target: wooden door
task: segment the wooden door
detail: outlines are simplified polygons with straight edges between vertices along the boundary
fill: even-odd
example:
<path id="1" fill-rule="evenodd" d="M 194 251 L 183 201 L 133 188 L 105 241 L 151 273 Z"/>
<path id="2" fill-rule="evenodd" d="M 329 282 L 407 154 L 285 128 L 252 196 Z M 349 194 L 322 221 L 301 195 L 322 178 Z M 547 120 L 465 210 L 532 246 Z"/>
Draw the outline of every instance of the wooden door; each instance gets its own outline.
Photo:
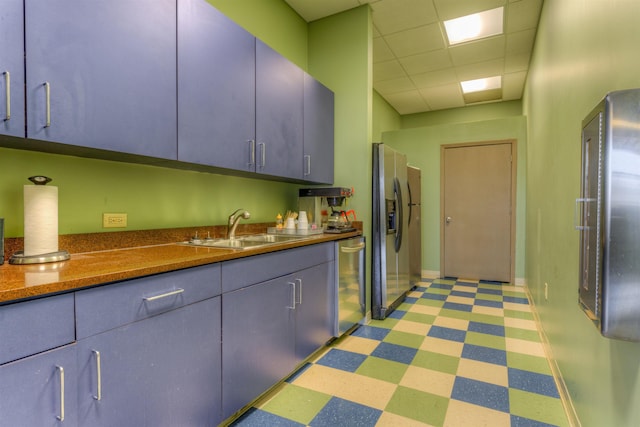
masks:
<path id="1" fill-rule="evenodd" d="M 441 270 L 444 276 L 459 277 L 510 282 L 514 281 L 515 219 L 512 214 L 515 210 L 515 141 L 443 146 L 441 152 Z"/>

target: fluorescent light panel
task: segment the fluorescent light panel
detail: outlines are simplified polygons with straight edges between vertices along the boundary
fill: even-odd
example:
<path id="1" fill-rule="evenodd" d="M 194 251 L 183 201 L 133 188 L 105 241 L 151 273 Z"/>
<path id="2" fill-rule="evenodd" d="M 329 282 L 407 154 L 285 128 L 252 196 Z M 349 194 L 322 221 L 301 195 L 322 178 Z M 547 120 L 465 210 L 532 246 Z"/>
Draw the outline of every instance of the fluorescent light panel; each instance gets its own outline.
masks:
<path id="1" fill-rule="evenodd" d="M 501 87 L 501 76 L 495 76 L 491 77 L 480 79 L 465 81 L 461 82 L 461 85 L 463 93 L 469 93 L 502 88 Z"/>
<path id="2" fill-rule="evenodd" d="M 445 28 L 450 45 L 453 45 L 469 41 L 488 37 L 501 34 L 503 33 L 503 7 L 497 8 L 449 20 L 444 22 Z"/>

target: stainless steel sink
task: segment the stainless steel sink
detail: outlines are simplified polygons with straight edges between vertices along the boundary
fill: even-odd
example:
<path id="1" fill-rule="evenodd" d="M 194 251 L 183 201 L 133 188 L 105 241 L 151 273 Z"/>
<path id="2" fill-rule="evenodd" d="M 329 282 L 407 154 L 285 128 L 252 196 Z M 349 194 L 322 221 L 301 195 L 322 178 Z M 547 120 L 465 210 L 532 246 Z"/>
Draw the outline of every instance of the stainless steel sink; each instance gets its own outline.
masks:
<path id="1" fill-rule="evenodd" d="M 239 236 L 233 239 L 215 239 L 193 240 L 182 243 L 191 246 L 226 248 L 237 249 L 239 250 L 282 243 L 290 241 L 301 240 L 309 237 L 305 236 L 283 235 L 266 234 L 259 234 L 255 235 L 251 235 Z"/>

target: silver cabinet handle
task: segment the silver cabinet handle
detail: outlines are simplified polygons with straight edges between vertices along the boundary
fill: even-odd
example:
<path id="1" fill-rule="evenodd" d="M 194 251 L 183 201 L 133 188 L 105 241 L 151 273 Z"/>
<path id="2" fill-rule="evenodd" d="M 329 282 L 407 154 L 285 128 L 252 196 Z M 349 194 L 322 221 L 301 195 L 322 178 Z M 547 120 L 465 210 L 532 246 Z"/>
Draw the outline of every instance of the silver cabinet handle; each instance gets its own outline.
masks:
<path id="1" fill-rule="evenodd" d="M 44 127 L 46 128 L 51 126 L 51 118 L 50 97 L 50 85 L 49 81 L 44 83 L 45 90 L 46 112 L 46 122 Z"/>
<path id="2" fill-rule="evenodd" d="M 266 144 L 264 143 L 259 143 L 258 145 L 260 146 L 261 150 L 261 162 L 260 167 L 264 168 L 266 163 Z"/>
<path id="3" fill-rule="evenodd" d="M 296 291 L 296 284 L 293 282 L 288 282 L 289 285 L 291 285 L 292 295 L 291 306 L 287 306 L 288 310 L 289 309 L 295 310 L 296 300 L 295 295 Z"/>
<path id="4" fill-rule="evenodd" d="M 302 304 L 302 279 L 295 279 L 296 282 L 299 286 L 299 299 L 297 303 L 300 305 Z"/>
<path id="5" fill-rule="evenodd" d="M 252 166 L 255 165 L 255 140 L 249 140 L 250 147 L 249 158 L 250 159 L 248 165 L 248 166 Z"/>
<path id="6" fill-rule="evenodd" d="M 304 173 L 304 175 L 310 175 L 311 173 L 311 156 L 309 155 L 304 155 L 306 169 Z"/>
<path id="7" fill-rule="evenodd" d="M 101 395 L 102 384 L 101 377 L 101 357 L 100 352 L 96 350 L 92 350 L 93 355 L 94 353 L 96 365 L 97 381 L 97 386 L 96 393 L 93 397 L 95 400 L 100 401 L 102 396 Z"/>
<path id="8" fill-rule="evenodd" d="M 11 113 L 10 84 L 10 72 L 5 70 L 4 74 L 5 78 L 5 82 L 6 88 L 5 86 L 6 96 L 6 112 L 5 121 L 9 121 L 11 117 Z"/>
<path id="9" fill-rule="evenodd" d="M 184 292 L 184 289 L 180 288 L 178 288 L 178 289 L 161 294 L 155 296 L 149 297 L 144 297 L 143 300 L 147 302 L 149 302 L 164 298 L 175 295 L 180 294 Z"/>
<path id="10" fill-rule="evenodd" d="M 65 403 L 64 399 L 65 391 L 65 385 L 64 368 L 61 366 L 55 366 L 59 373 L 60 385 L 60 415 L 56 417 L 59 421 L 64 421 L 65 415 Z"/>

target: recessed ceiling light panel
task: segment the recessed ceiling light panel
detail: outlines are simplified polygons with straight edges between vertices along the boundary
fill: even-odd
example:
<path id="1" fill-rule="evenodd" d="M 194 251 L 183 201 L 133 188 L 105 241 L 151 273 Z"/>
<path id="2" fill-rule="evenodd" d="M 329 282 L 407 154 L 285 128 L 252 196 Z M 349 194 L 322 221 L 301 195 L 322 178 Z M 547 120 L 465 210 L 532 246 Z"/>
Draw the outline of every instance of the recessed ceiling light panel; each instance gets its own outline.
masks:
<path id="1" fill-rule="evenodd" d="M 501 76 L 494 76 L 491 77 L 480 79 L 465 81 L 461 82 L 461 85 L 463 93 L 470 93 L 501 88 Z"/>
<path id="2" fill-rule="evenodd" d="M 445 28 L 450 45 L 453 45 L 469 41 L 488 37 L 501 34 L 503 33 L 503 17 L 504 7 L 497 8 L 453 19 L 444 22 Z"/>

